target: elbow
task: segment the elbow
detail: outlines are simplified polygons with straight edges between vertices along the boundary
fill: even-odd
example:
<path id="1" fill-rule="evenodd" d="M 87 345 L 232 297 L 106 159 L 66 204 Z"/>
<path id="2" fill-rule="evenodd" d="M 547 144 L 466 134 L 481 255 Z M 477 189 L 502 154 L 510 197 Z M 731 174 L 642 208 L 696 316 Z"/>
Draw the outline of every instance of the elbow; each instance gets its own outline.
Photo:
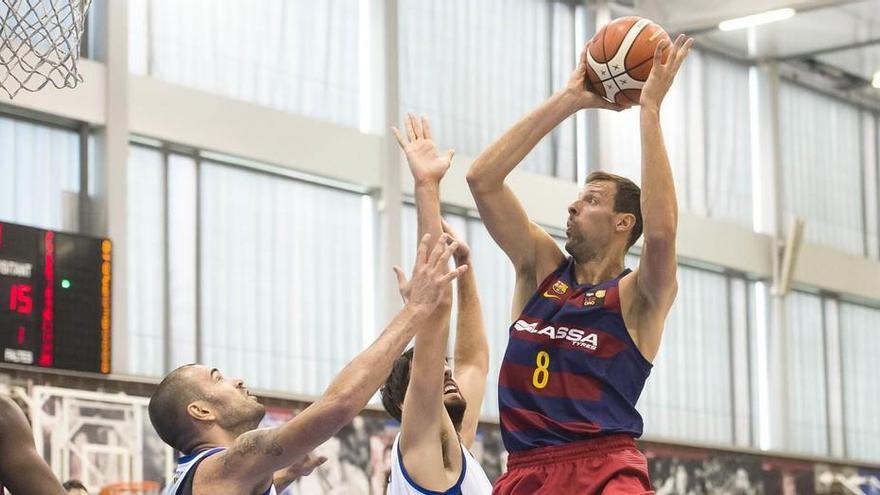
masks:
<path id="1" fill-rule="evenodd" d="M 486 173 L 480 171 L 481 166 L 478 159 L 469 169 L 466 175 L 466 180 L 470 188 L 473 193 L 480 193 L 488 190 L 493 187 L 492 180 Z"/>
<path id="2" fill-rule="evenodd" d="M 353 399 L 353 393 L 339 393 L 326 398 L 326 409 L 324 412 L 324 416 L 328 422 L 339 426 L 340 428 L 353 420 L 361 411 L 364 405 L 359 403 Z"/>
<path id="3" fill-rule="evenodd" d="M 474 191 L 479 190 L 479 189 L 485 181 L 474 165 L 468 171 L 466 175 L 466 180 L 471 190 Z"/>

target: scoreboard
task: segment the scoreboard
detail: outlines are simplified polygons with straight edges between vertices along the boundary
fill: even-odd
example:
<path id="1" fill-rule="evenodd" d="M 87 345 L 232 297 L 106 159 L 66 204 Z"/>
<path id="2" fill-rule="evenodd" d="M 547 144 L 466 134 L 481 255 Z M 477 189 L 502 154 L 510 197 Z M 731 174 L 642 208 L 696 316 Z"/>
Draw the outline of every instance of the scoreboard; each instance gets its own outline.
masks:
<path id="1" fill-rule="evenodd" d="M 0 354 L 0 362 L 101 373 L 110 373 L 111 307 L 111 264 L 112 246 L 109 240 L 33 228 L 0 221 Z"/>

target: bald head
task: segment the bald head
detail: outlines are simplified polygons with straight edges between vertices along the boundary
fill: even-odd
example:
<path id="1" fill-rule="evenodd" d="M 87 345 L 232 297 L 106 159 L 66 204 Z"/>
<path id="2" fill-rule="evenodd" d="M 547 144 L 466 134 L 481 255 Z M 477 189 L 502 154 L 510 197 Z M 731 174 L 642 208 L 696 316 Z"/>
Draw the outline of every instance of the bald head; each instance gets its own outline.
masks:
<path id="1" fill-rule="evenodd" d="M 148 408 L 150 419 L 159 436 L 164 442 L 178 450 L 183 451 L 186 447 L 183 443 L 192 435 L 191 426 L 186 409 L 189 404 L 205 398 L 204 392 L 194 375 L 200 367 L 194 364 L 189 364 L 180 367 L 168 374 L 161 382 L 151 397 Z"/>

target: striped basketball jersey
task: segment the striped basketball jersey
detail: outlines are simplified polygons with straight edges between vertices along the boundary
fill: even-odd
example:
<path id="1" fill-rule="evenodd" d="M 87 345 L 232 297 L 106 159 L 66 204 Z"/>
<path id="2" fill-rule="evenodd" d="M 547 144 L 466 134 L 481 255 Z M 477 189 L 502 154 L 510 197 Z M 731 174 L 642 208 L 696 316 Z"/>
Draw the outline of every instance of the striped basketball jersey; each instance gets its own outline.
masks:
<path id="1" fill-rule="evenodd" d="M 403 457 L 399 447 L 400 434 L 398 434 L 393 444 L 391 453 L 392 461 L 392 470 L 386 495 L 421 495 L 425 494 L 440 495 L 490 495 L 492 491 L 492 485 L 482 468 L 475 458 L 462 445 L 462 471 L 455 485 L 444 492 L 431 491 L 420 486 L 410 477 L 403 463 Z"/>
<path id="2" fill-rule="evenodd" d="M 635 406 L 652 366 L 641 354 L 628 332 L 621 313 L 619 280 L 631 271 L 626 270 L 616 278 L 594 285 L 578 285 L 574 276 L 574 260 L 569 257 L 544 280 L 509 329 L 509 339 L 499 378 L 499 403 L 502 437 L 508 452 L 514 452 L 561 444 L 618 433 L 639 437 L 642 433 L 643 421 Z"/>
<path id="3" fill-rule="evenodd" d="M 193 484 L 195 472 L 200 463 L 205 459 L 217 453 L 221 452 L 226 449 L 218 447 L 183 456 L 178 459 L 178 463 L 171 484 L 164 490 L 163 495 L 192 495 L 193 491 Z M 263 495 L 278 495 L 273 484 Z"/>

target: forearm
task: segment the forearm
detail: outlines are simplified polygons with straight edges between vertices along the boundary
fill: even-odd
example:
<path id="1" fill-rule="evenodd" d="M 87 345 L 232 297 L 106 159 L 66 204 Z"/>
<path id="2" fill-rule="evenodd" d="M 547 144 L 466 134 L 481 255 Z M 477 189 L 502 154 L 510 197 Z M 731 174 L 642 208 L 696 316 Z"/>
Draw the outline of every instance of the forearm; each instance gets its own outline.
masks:
<path id="1" fill-rule="evenodd" d="M 472 164 L 467 176 L 469 184 L 474 191 L 483 188 L 496 188 L 502 185 L 506 177 L 540 141 L 544 137 L 563 121 L 579 109 L 577 96 L 566 88 L 557 92 L 512 127 L 480 154 Z"/>
<path id="2" fill-rule="evenodd" d="M 462 365 L 476 366 L 488 370 L 489 352 L 475 276 L 472 268 L 458 279 L 458 315 L 454 355 L 456 368 Z M 465 264 L 472 265 L 470 260 L 456 260 L 456 264 Z"/>
<path id="3" fill-rule="evenodd" d="M 343 398 L 358 412 L 365 405 L 386 379 L 396 358 L 400 355 L 419 329 L 427 320 L 429 316 L 423 309 L 408 304 L 398 313 L 381 334 L 371 345 L 352 360 L 336 377 L 326 390 L 324 397 Z"/>
<path id="4" fill-rule="evenodd" d="M 439 426 L 438 420 L 442 407 L 442 397 L 446 349 L 448 339 L 450 306 L 442 303 L 426 323 L 426 327 L 416 337 L 410 378 L 403 410 L 402 429 L 408 432 L 409 440 L 435 426 Z"/>
<path id="5" fill-rule="evenodd" d="M 440 186 L 439 181 L 432 181 L 415 182 L 415 195 L 417 215 L 417 223 L 418 235 L 417 239 L 422 239 L 425 234 L 430 234 L 432 241 L 428 247 L 429 251 L 434 244 L 439 239 L 443 232 L 442 228 L 439 190 Z"/>
<path id="6" fill-rule="evenodd" d="M 643 220 L 643 230 L 646 240 L 658 236 L 674 236 L 676 231 L 678 214 L 678 208 L 672 171 L 663 138 L 660 122 L 659 110 L 650 108 L 642 108 L 640 116 L 642 159 L 641 170 L 642 174 L 641 208 Z"/>

